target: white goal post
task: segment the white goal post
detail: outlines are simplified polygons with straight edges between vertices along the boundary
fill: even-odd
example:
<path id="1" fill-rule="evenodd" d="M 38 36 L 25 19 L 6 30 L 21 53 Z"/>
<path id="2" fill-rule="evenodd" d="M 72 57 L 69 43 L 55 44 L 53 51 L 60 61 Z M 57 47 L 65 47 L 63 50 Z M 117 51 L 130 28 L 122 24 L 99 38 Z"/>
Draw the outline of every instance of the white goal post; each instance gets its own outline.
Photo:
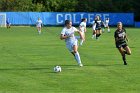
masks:
<path id="1" fill-rule="evenodd" d="M 0 13 L 0 27 L 6 27 L 6 13 Z"/>

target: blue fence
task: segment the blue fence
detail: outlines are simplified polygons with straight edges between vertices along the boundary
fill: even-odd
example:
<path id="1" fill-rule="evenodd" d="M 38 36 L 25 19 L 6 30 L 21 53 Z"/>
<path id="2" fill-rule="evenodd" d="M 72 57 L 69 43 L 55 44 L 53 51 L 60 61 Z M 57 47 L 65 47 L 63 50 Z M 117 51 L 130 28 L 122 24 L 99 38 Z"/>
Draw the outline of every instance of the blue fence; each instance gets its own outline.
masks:
<path id="1" fill-rule="evenodd" d="M 65 20 L 68 19 L 72 20 L 72 21 L 74 25 L 78 25 L 80 22 L 81 18 L 87 18 L 88 20 L 87 25 L 91 24 L 94 19 L 95 16 L 97 15 L 101 16 L 101 18 L 104 22 L 105 18 L 110 18 L 110 23 L 108 24 L 112 25 L 116 25 L 117 22 L 120 21 L 125 25 L 129 25 L 130 26 L 134 25 L 134 14 L 132 13 L 102 13 L 86 12 L 5 12 L 11 23 L 11 24 L 16 25 L 33 25 L 35 24 L 37 19 L 38 19 L 39 16 L 43 22 L 44 25 L 63 25 Z"/>
<path id="2" fill-rule="evenodd" d="M 140 28 L 140 22 L 135 22 L 135 27 Z"/>

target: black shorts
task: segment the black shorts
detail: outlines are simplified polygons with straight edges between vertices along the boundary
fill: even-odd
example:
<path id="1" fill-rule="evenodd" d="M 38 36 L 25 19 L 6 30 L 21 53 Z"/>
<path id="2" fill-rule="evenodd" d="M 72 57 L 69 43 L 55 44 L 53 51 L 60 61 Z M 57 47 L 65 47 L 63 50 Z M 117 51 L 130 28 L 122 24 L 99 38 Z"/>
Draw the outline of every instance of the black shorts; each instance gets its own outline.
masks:
<path id="1" fill-rule="evenodd" d="M 101 27 L 97 27 L 97 28 L 94 29 L 96 30 L 101 30 Z"/>
<path id="2" fill-rule="evenodd" d="M 124 47 L 128 46 L 126 42 L 122 43 L 116 43 L 116 48 L 122 48 L 120 47 L 126 48 Z"/>

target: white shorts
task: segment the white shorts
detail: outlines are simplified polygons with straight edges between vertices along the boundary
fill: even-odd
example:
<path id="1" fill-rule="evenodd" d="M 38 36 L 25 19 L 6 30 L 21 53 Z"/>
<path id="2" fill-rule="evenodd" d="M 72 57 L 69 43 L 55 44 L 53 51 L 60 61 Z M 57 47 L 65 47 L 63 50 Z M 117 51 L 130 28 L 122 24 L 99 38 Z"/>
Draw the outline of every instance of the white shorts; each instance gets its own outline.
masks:
<path id="1" fill-rule="evenodd" d="M 37 25 L 36 27 L 40 27 L 41 29 L 41 25 Z"/>
<path id="2" fill-rule="evenodd" d="M 67 49 L 71 52 L 75 51 L 73 49 L 74 44 L 75 45 L 78 46 L 78 40 L 76 38 L 76 40 L 67 44 L 66 45 Z"/>

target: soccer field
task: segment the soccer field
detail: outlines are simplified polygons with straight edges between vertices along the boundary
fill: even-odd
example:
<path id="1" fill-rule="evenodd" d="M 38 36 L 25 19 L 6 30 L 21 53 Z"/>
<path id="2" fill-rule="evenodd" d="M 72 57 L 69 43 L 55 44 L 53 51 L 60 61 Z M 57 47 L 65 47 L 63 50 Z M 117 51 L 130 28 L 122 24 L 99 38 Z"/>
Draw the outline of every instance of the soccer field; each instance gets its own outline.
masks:
<path id="1" fill-rule="evenodd" d="M 83 65 L 83 67 L 79 67 L 74 59 L 73 55 L 67 50 L 64 40 L 60 40 L 59 38 L 62 27 L 43 27 L 42 32 L 39 36 L 35 27 L 13 27 L 9 29 L 4 28 L 0 28 L 0 93 L 140 93 L 140 29 L 132 28 L 126 28 L 129 40 L 128 44 L 132 51 L 132 55 L 126 57 L 128 64 L 127 66 L 123 65 L 123 62 L 120 54 L 115 47 L 114 40 L 114 34 L 115 28 L 111 28 L 111 33 L 104 32 L 98 40 L 92 39 L 92 32 L 91 28 L 87 28 L 86 38 L 86 42 L 84 42 L 83 46 L 79 46 L 79 51 Z M 62 73 L 53 73 L 53 67 L 59 64 L 62 68 Z"/>

